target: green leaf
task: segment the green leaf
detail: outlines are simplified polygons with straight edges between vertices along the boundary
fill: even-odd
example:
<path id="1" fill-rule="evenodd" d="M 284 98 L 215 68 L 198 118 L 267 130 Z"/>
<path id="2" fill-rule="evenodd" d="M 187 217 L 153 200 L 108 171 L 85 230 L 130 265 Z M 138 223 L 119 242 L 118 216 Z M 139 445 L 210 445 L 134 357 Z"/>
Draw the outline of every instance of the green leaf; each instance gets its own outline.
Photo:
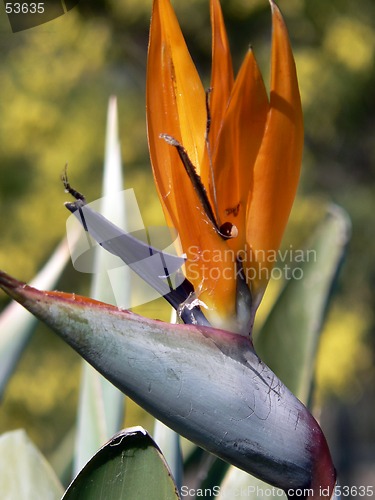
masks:
<path id="1" fill-rule="evenodd" d="M 38 291 L 0 272 L 0 286 L 45 322 L 97 369 L 141 406 L 178 433 L 221 458 L 283 489 L 306 487 L 333 486 L 335 474 L 327 445 L 320 427 L 308 411 L 257 356 L 248 338 L 213 328 L 195 325 L 175 325 L 145 318 L 115 307 L 72 294 Z"/>
<path id="2" fill-rule="evenodd" d="M 331 206 L 326 218 L 318 227 L 306 250 L 306 261 L 297 264 L 301 270 L 299 274 L 303 278 L 288 281 L 255 340 L 255 345 L 258 353 L 291 391 L 301 400 L 306 403 L 311 391 L 318 341 L 334 282 L 343 259 L 350 235 L 350 222 L 347 215 L 340 207 Z"/>
<path id="3" fill-rule="evenodd" d="M 59 441 L 51 453 L 50 452 L 47 456 L 48 461 L 59 478 L 62 484 L 67 484 L 71 480 L 75 440 L 76 436 L 76 425 L 72 425 L 68 431 Z"/>
<path id="4" fill-rule="evenodd" d="M 183 472 L 183 465 L 180 442 L 180 437 L 177 433 L 158 420 L 155 421 L 153 436 L 158 445 L 162 451 L 169 466 L 177 487 L 180 488 L 182 484 Z"/>
<path id="5" fill-rule="evenodd" d="M 15 302 L 11 302 L 3 311 L 0 316 L 0 398 L 18 362 L 19 358 L 23 351 L 36 325 L 36 318 Z M 48 261 L 30 284 L 36 287 L 49 289 L 54 287 L 69 259 L 70 255 L 68 245 L 65 238 L 58 246 Z M 74 244 L 77 239 L 78 234 L 71 234 L 71 243 Z"/>
<path id="6" fill-rule="evenodd" d="M 117 433 L 114 437 L 95 454 L 71 484 L 63 497 L 63 500 L 142 500 L 146 499 L 161 500 L 175 500 L 180 498 L 167 465 L 160 450 L 147 432 L 138 426 Z"/>
<path id="7" fill-rule="evenodd" d="M 8 500 L 59 500 L 63 493 L 63 489 L 52 469 L 39 451 L 29 439 L 23 429 L 6 433 L 0 436 L 0 474 L 1 498 Z"/>
<path id="8" fill-rule="evenodd" d="M 283 381 L 302 401 L 307 402 L 312 388 L 314 363 L 319 336 L 334 282 L 344 255 L 350 233 L 350 223 L 346 214 L 341 208 L 332 205 L 326 217 L 317 228 L 307 248 L 314 251 L 315 257 L 299 266 L 302 270 L 302 280 L 288 281 L 265 322 L 256 342 L 257 351 Z M 287 498 L 279 489 L 276 493 L 268 484 L 232 466 L 226 476 L 221 488 L 219 498 L 231 498 L 234 492 L 243 490 L 247 492 L 249 500 L 256 500 L 260 498 Z"/>
<path id="9" fill-rule="evenodd" d="M 115 387 L 92 367 L 88 363 L 84 362 L 82 373 L 78 414 L 78 419 L 73 469 L 76 474 L 98 448 L 110 437 L 112 431 L 117 432 L 121 425 L 123 420 L 124 408 L 124 395 Z"/>
<path id="10" fill-rule="evenodd" d="M 78 472 L 97 449 L 121 428 L 124 415 L 124 395 L 89 365 L 84 361 L 82 373 L 74 463 L 74 472 Z M 124 229 L 126 228 L 126 221 L 125 204 L 120 193 L 123 188 L 123 183 L 120 146 L 118 137 L 117 104 L 116 98 L 112 97 L 108 103 L 107 127 L 102 195 L 100 212 Z M 98 245 L 95 249 L 94 272 L 90 295 L 98 300 L 114 303 L 114 297 L 111 284 L 108 273 L 111 268 L 111 255 Z M 124 267 L 117 269 L 115 279 L 122 284 L 117 287 L 117 298 L 123 303 L 130 303 L 130 283 L 129 270 Z"/>
<path id="11" fill-rule="evenodd" d="M 170 468 L 170 469 L 179 491 L 182 485 L 183 475 L 183 462 L 180 439 L 180 435 L 158 420 L 155 420 L 153 434 L 155 440 L 162 451 Z M 172 310 L 170 324 L 177 324 L 177 315 L 175 310 Z"/>

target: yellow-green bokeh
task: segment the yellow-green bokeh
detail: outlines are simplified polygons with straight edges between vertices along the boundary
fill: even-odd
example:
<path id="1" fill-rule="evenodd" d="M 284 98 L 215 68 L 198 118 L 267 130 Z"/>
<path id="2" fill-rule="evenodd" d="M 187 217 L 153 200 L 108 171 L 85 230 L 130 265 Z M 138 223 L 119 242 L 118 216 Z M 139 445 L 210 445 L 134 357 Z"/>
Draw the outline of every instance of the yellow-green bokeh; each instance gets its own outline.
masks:
<path id="1" fill-rule="evenodd" d="M 68 198 L 58 177 L 68 161 L 71 183 L 91 200 L 100 196 L 104 146 L 106 109 L 109 95 L 118 96 L 120 133 L 126 187 L 134 187 L 145 222 L 148 226 L 164 222 L 152 182 L 147 150 L 144 95 L 148 24 L 151 10 L 151 0 L 109 0 L 87 10 L 75 8 L 56 20 L 36 28 L 12 34 L 4 15 L 0 17 L 0 267 L 24 281 L 31 280 L 63 235 L 68 214 L 63 204 Z M 279 5 L 285 14 L 295 53 L 305 116 L 306 144 L 300 191 L 286 238 L 297 245 L 302 243 L 317 222 L 323 207 L 330 199 L 344 206 L 353 220 L 353 239 L 335 301 L 335 306 L 324 332 L 318 360 L 317 378 L 320 401 L 332 394 L 340 398 L 354 400 L 360 396 L 364 381 L 371 379 L 374 345 L 370 332 L 374 330 L 374 307 L 375 246 L 373 234 L 375 152 L 374 92 L 375 76 L 375 6 L 371 0 L 352 2 L 313 0 L 280 0 Z M 5 394 L 0 417 L 0 432 L 23 425 L 44 451 L 52 452 L 74 421 L 79 381 L 79 359 L 70 350 L 40 326 Z M 268 1 L 227 0 L 223 2 L 236 69 L 250 42 L 266 75 L 269 67 L 270 19 Z M 205 82 L 209 81 L 210 34 L 207 0 L 197 0 L 176 5 L 192 53 Z M 78 274 L 70 266 L 59 285 L 64 290 L 88 294 L 89 276 Z M 167 320 L 169 311 L 161 308 L 160 301 L 137 311 Z M 2 293 L 0 305 L 4 307 L 8 300 Z"/>

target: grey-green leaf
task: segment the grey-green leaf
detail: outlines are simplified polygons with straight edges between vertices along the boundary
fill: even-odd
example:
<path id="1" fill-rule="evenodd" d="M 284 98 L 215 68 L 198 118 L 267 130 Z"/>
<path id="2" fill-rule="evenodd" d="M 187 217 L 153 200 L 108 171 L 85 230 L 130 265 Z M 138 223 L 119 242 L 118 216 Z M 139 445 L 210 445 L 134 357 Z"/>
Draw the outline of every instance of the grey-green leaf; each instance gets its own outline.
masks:
<path id="1" fill-rule="evenodd" d="M 167 465 L 160 450 L 147 432 L 139 427 L 124 430 L 118 433 L 94 455 L 74 480 L 64 495 L 62 500 L 142 500 L 146 499 L 161 500 L 175 500 L 180 498 Z"/>
<path id="2" fill-rule="evenodd" d="M 0 271 L 0 286 L 51 327 L 99 371 L 144 408 L 177 432 L 225 460 L 283 489 L 298 488 L 309 485 L 315 488 L 334 484 L 335 474 L 326 441 L 319 426 L 307 409 L 288 390 L 256 354 L 249 339 L 232 333 L 198 325 L 174 325 L 144 318 L 123 310 L 79 296 L 55 292 L 40 292 L 17 281 Z"/>
<path id="3" fill-rule="evenodd" d="M 345 252 L 350 235 L 350 222 L 347 215 L 340 207 L 331 206 L 326 218 L 318 227 L 307 249 L 305 261 L 298 264 L 301 270 L 301 278 L 288 281 L 265 322 L 259 335 L 255 340 L 256 350 L 260 356 L 295 395 L 304 402 L 308 401 L 311 388 L 316 353 L 319 336 L 334 282 Z"/>
<path id="4" fill-rule="evenodd" d="M 123 394 L 89 365 L 83 361 L 77 428 L 75 452 L 73 469 L 76 474 L 96 450 L 116 432 L 121 428 L 124 415 L 124 398 Z M 104 170 L 103 171 L 103 197 L 101 201 L 101 212 L 124 228 L 126 224 L 125 204 L 120 196 L 113 196 L 122 190 L 123 182 L 120 145 L 118 136 L 117 101 L 115 97 L 110 97 L 107 116 L 107 127 Z M 108 273 L 111 255 L 98 245 L 94 251 L 94 273 L 91 285 L 91 296 L 98 300 L 114 303 L 114 298 Z M 130 304 L 130 281 L 129 270 L 124 267 L 117 270 L 116 278 L 122 282 L 117 293 L 121 293 L 120 301 Z"/>

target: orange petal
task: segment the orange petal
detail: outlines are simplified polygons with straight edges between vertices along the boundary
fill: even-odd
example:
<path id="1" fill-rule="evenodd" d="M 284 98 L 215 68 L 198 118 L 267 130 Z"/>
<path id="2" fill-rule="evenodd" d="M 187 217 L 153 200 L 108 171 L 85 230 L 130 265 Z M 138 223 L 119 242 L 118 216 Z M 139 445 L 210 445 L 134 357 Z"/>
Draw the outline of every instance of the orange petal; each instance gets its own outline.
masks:
<path id="1" fill-rule="evenodd" d="M 146 97 L 148 137 L 151 160 L 158 192 L 166 215 L 177 229 L 179 220 L 178 199 L 183 198 L 186 204 L 192 203 L 194 194 L 176 150 L 159 136 L 167 133 L 183 144 L 195 166 L 199 168 L 199 160 L 203 152 L 205 127 L 205 94 L 197 72 L 187 48 L 174 12 L 168 0 L 155 0 L 154 4 L 150 30 L 150 38 L 148 55 Z"/>
<path id="2" fill-rule="evenodd" d="M 214 151 L 216 142 L 228 103 L 234 80 L 232 62 L 223 16 L 219 0 L 211 0 L 210 5 L 212 32 L 212 65 L 211 84 L 210 105 L 211 121 L 210 138 L 212 150 Z"/>
<path id="3" fill-rule="evenodd" d="M 211 119 L 209 141 L 210 152 L 206 149 L 201 168 L 201 174 L 203 183 L 206 187 L 212 204 L 214 203 L 215 195 L 213 188 L 213 181 L 212 158 L 217 146 L 219 133 L 222 126 L 225 113 L 227 109 L 234 79 L 231 55 L 222 12 L 219 0 L 210 0 L 210 9 L 212 33 L 212 59 L 211 82 L 211 90 L 209 98 L 209 103 Z"/>
<path id="4" fill-rule="evenodd" d="M 187 175 L 175 148 L 160 138 L 160 134 L 169 134 L 179 141 L 186 149 L 191 160 L 199 172 L 199 166 L 202 159 L 205 145 L 206 118 L 205 93 L 185 43 L 173 10 L 168 0 L 155 0 L 151 24 L 147 74 L 147 120 L 150 155 L 157 187 L 162 204 L 169 220 L 179 232 L 182 247 L 187 256 L 186 275 L 193 285 L 201 300 L 205 302 L 210 309 L 215 309 L 224 319 L 233 315 L 235 306 L 235 277 L 233 271 L 231 279 L 223 279 L 227 266 L 233 267 L 233 262 L 225 263 L 225 258 L 212 262 L 213 253 L 226 251 L 226 243 L 218 235 L 204 211 L 197 195 Z M 214 265 L 215 271 L 211 272 Z"/>
<path id="5" fill-rule="evenodd" d="M 258 304 L 266 286 L 274 263 L 273 258 L 279 247 L 296 193 L 299 178 L 303 147 L 303 122 L 301 104 L 295 65 L 288 35 L 281 13 L 275 4 L 271 1 L 273 26 L 270 107 L 263 140 L 255 165 L 252 190 L 249 195 L 247 219 L 247 242 L 251 249 L 251 262 L 247 263 L 248 271 L 257 273 L 251 285 L 253 296 Z"/>
<path id="6" fill-rule="evenodd" d="M 269 107 L 267 95 L 261 75 L 252 51 L 249 50 L 241 67 L 232 90 L 231 96 L 222 128 L 219 135 L 218 144 L 213 161 L 218 210 L 220 222 L 230 222 L 238 228 L 238 237 L 228 240 L 228 245 L 237 251 L 244 248 L 246 239 L 246 231 L 245 222 L 248 194 L 253 182 L 253 170 L 262 139 Z"/>
<path id="7" fill-rule="evenodd" d="M 148 134 L 150 153 L 155 175 L 162 201 L 170 214 L 174 208 L 175 194 L 171 189 L 171 172 L 175 170 L 179 173 L 183 173 L 183 169 L 173 148 L 160 138 L 160 134 L 169 134 L 183 144 L 195 166 L 199 169 L 204 147 L 204 137 L 206 124 L 205 95 L 200 79 L 187 48 L 177 20 L 169 0 L 154 0 L 153 11 L 150 32 L 150 39 L 148 56 L 146 97 Z"/>

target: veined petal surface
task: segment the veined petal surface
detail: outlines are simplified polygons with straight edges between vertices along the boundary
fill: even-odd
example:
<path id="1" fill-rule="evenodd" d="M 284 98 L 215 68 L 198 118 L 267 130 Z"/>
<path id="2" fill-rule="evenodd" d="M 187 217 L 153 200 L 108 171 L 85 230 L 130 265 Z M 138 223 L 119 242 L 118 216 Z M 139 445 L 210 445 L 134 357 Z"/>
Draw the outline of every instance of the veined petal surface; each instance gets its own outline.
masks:
<path id="1" fill-rule="evenodd" d="M 251 249 L 247 266 L 251 268 L 255 266 L 252 284 L 252 291 L 255 298 L 255 305 L 259 304 L 269 278 L 270 271 L 274 263 L 269 257 L 270 252 L 278 250 L 296 193 L 299 178 L 303 147 L 303 118 L 295 64 L 286 27 L 278 7 L 271 1 L 273 27 L 270 105 L 264 136 L 257 158 L 254 169 L 252 188 L 249 194 L 247 214 L 247 241 Z"/>
<path id="2" fill-rule="evenodd" d="M 147 114 L 148 136 L 151 160 L 157 187 L 168 220 L 178 230 L 182 248 L 187 256 L 186 275 L 193 285 L 201 301 L 205 303 L 210 310 L 217 310 L 216 317 L 233 317 L 235 306 L 235 276 L 233 263 L 225 258 L 226 245 L 215 229 L 204 210 L 196 191 L 187 174 L 175 148 L 160 138 L 160 134 L 168 134 L 182 144 L 199 174 L 205 147 L 206 119 L 205 92 L 186 46 L 183 36 L 169 0 L 155 0 L 151 24 L 147 74 Z M 216 261 L 212 272 L 212 250 L 223 255 Z M 211 252 L 210 258 L 203 251 Z M 222 279 L 225 273 L 228 279 Z"/>
<path id="3" fill-rule="evenodd" d="M 219 136 L 217 148 L 213 160 L 219 216 L 221 223 L 229 221 L 238 228 L 238 236 L 227 241 L 229 247 L 237 251 L 245 248 L 246 236 L 245 218 L 249 190 L 255 189 L 253 175 L 254 166 L 263 137 L 267 115 L 269 107 L 267 93 L 256 61 L 253 52 L 249 50 L 241 67 L 233 87 L 230 100 Z"/>
<path id="4" fill-rule="evenodd" d="M 212 32 L 212 59 L 211 82 L 210 107 L 211 118 L 210 139 L 213 152 L 215 149 L 216 143 L 226 110 L 233 85 L 234 79 L 233 73 L 232 60 L 222 12 L 219 0 L 211 0 L 210 4 L 210 8 Z"/>

